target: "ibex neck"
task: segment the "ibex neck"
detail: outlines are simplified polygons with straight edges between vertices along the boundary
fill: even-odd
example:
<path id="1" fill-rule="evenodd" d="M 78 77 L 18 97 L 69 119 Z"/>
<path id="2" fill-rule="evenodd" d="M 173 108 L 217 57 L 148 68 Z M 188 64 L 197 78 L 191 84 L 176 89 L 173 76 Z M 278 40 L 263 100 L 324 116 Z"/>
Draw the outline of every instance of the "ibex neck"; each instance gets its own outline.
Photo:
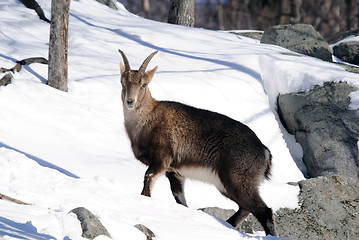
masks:
<path id="1" fill-rule="evenodd" d="M 146 91 L 146 93 L 141 103 L 136 110 L 137 111 L 142 115 L 143 114 L 150 115 L 153 110 L 158 103 L 152 96 L 148 88 Z"/>

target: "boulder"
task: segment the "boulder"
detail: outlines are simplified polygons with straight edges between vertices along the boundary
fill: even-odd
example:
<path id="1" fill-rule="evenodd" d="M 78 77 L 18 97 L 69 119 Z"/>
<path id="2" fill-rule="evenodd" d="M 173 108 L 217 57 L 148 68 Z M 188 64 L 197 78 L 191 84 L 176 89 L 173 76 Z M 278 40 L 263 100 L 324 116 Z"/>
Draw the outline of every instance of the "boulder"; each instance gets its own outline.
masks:
<path id="1" fill-rule="evenodd" d="M 295 52 L 303 54 L 321 59 L 325 61 L 332 61 L 332 51 L 329 45 L 323 38 L 320 33 L 315 30 L 312 25 L 304 24 L 296 24 L 292 25 L 278 25 L 270 27 L 264 32 L 261 39 L 261 43 L 277 45 Z"/>
<path id="2" fill-rule="evenodd" d="M 283 124 L 289 133 L 293 134 L 304 150 L 303 160 L 307 168 L 309 177 L 337 175 L 345 175 L 353 178 L 357 178 L 358 170 L 358 149 L 357 142 L 359 138 L 359 110 L 350 110 L 348 106 L 350 102 L 349 93 L 357 89 L 343 82 L 338 83 L 327 83 L 322 86 L 316 86 L 312 90 L 305 92 L 279 95 L 278 100 L 278 112 Z"/>
<path id="3" fill-rule="evenodd" d="M 136 224 L 134 227 L 141 231 L 145 235 L 147 240 L 152 240 L 155 236 L 155 234 L 148 228 L 142 224 Z"/>
<path id="4" fill-rule="evenodd" d="M 300 208 L 296 209 L 281 209 L 275 213 L 275 221 L 278 233 L 280 237 L 289 238 L 295 240 L 319 240 L 324 239 L 328 240 L 345 239 L 359 239 L 359 183 L 356 179 L 352 179 L 345 176 L 333 176 L 329 177 L 321 177 L 305 180 L 300 182 L 300 191 L 299 198 Z"/>
<path id="5" fill-rule="evenodd" d="M 236 228 L 237 230 L 242 232 L 252 234 L 259 231 L 264 231 L 263 228 L 256 218 L 251 214 L 237 227 Z M 204 208 L 198 209 L 213 216 L 217 218 L 221 219 L 225 221 L 229 219 L 236 211 L 232 209 L 224 209 L 216 207 L 208 207 Z"/>
<path id="6" fill-rule="evenodd" d="M 343 42 L 333 47 L 333 54 L 340 59 L 345 62 L 347 62 L 353 64 L 359 65 L 359 43 L 358 41 L 354 41 L 352 42 Z"/>
<path id="7" fill-rule="evenodd" d="M 111 237 L 107 230 L 98 219 L 97 217 L 84 207 L 80 207 L 69 211 L 77 215 L 77 217 L 81 224 L 82 232 L 82 237 L 89 239 L 93 239 L 97 237 L 97 236 L 104 235 L 110 238 L 112 238 Z"/>

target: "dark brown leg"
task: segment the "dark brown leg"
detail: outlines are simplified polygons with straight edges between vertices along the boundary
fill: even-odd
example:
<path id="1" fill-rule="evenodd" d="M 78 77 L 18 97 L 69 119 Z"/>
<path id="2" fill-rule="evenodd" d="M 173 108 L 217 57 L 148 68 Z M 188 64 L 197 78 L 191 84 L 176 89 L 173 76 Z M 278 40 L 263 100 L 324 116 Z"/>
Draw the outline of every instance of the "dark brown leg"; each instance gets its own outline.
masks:
<path id="1" fill-rule="evenodd" d="M 186 199 L 185 199 L 183 187 L 184 181 L 183 177 L 176 173 L 177 172 L 170 171 L 165 173 L 167 174 L 166 175 L 169 180 L 171 188 L 172 193 L 175 199 L 178 204 L 181 204 L 187 207 Z"/>
<path id="2" fill-rule="evenodd" d="M 158 177 L 162 174 L 163 174 L 166 169 L 166 168 L 159 164 L 151 164 L 147 170 L 146 170 L 144 178 L 144 186 L 142 191 L 141 194 L 142 195 L 146 196 L 151 197 L 151 195 L 152 189 L 157 178 Z"/>
<path id="3" fill-rule="evenodd" d="M 240 224 L 247 218 L 250 213 L 250 212 L 241 208 L 239 208 L 239 209 L 234 215 L 230 217 L 227 221 L 229 223 L 234 227 L 236 227 Z"/>

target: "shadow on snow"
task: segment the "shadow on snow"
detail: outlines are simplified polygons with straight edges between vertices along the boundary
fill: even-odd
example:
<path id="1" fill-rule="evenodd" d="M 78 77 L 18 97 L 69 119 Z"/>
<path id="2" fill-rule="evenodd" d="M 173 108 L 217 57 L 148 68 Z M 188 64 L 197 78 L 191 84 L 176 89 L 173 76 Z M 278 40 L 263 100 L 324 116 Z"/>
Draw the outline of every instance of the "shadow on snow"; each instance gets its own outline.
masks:
<path id="1" fill-rule="evenodd" d="M 78 179 L 79 177 L 76 175 L 60 167 L 48 162 L 37 157 L 22 151 L 13 147 L 11 147 L 1 142 L 0 143 L 0 147 L 4 147 L 8 149 L 10 149 L 23 154 L 30 159 L 33 160 L 39 164 L 40 166 L 50 168 L 56 170 L 65 175 L 70 177 Z"/>
<path id="2" fill-rule="evenodd" d="M 36 227 L 34 227 L 30 221 L 29 221 L 25 223 L 18 223 L 3 217 L 0 217 L 0 237 L 4 236 L 8 236 L 12 238 L 21 239 L 28 239 L 45 240 L 49 240 L 56 239 L 55 237 L 45 234 L 38 233 Z"/>

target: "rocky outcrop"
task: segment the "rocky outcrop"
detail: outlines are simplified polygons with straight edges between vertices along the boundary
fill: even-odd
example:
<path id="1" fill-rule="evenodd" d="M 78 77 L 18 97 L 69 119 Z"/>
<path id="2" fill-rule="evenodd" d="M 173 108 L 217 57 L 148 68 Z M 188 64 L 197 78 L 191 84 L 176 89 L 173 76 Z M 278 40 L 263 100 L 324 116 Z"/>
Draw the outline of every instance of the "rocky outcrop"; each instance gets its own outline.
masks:
<path id="1" fill-rule="evenodd" d="M 107 230 L 101 223 L 95 215 L 85 208 L 81 207 L 73 209 L 73 210 L 69 211 L 77 215 L 77 217 L 81 224 L 82 232 L 82 237 L 89 239 L 93 239 L 101 235 L 109 236 L 107 237 L 111 238 L 111 237 Z"/>
<path id="2" fill-rule="evenodd" d="M 261 43 L 277 45 L 295 52 L 303 54 L 321 59 L 325 61 L 332 61 L 332 51 L 329 45 L 317 31 L 311 25 L 305 24 L 296 24 L 294 25 L 280 25 L 269 27 L 263 34 L 261 39 Z"/>
<path id="3" fill-rule="evenodd" d="M 359 239 L 359 183 L 357 180 L 342 176 L 333 176 L 329 177 L 321 177 L 305 180 L 299 183 L 301 190 L 299 196 L 300 209 L 281 209 L 276 213 L 275 220 L 279 236 L 296 240 L 315 240 L 324 239 L 328 240 L 345 239 Z"/>
<path id="4" fill-rule="evenodd" d="M 294 135 L 297 141 L 301 144 L 304 153 L 303 160 L 307 168 L 309 177 L 337 175 L 345 175 L 353 178 L 357 178 L 358 170 L 358 151 L 357 142 L 359 138 L 359 110 L 350 110 L 348 106 L 350 101 L 348 94 L 356 89 L 346 83 L 342 82 L 340 83 L 327 83 L 322 86 L 318 86 L 307 92 L 286 94 L 278 96 L 278 105 L 279 115 L 288 132 Z"/>
<path id="5" fill-rule="evenodd" d="M 353 64 L 359 65 L 359 42 L 355 41 L 351 42 L 346 42 L 340 43 L 340 44 L 333 47 L 333 54 L 340 59 L 345 62 L 347 62 Z"/>

